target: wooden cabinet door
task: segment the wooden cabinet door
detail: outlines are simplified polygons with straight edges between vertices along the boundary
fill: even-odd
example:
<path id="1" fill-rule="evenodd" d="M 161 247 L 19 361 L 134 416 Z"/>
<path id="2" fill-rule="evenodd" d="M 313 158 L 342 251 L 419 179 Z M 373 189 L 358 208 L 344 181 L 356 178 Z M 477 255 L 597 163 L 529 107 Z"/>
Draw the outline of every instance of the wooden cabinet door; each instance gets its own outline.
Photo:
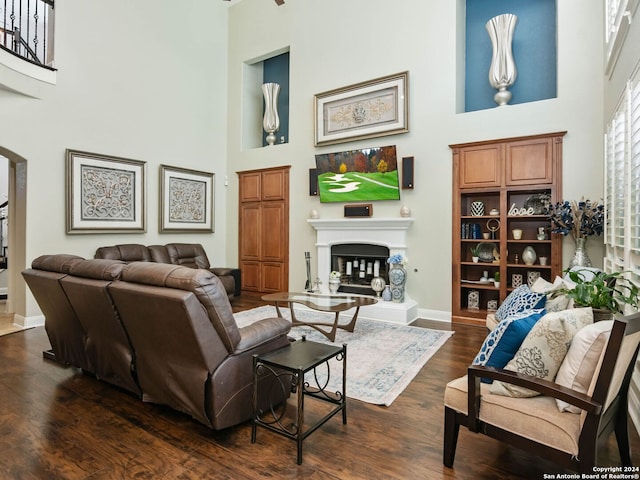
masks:
<path id="1" fill-rule="evenodd" d="M 261 251 L 259 241 L 261 237 L 261 207 L 259 203 L 240 204 L 240 259 L 243 261 L 248 260 L 255 261 L 259 261 L 261 257 Z"/>
<path id="2" fill-rule="evenodd" d="M 261 184 L 261 174 L 258 172 L 253 172 L 249 173 L 245 173 L 241 175 L 239 180 L 240 202 L 258 202 L 262 199 Z"/>
<path id="3" fill-rule="evenodd" d="M 240 268 L 242 273 L 241 277 L 242 289 L 244 291 L 260 291 L 261 285 L 261 275 L 260 268 L 261 270 L 260 262 L 242 261 L 240 263 Z"/>
<path id="4" fill-rule="evenodd" d="M 285 225 L 285 218 L 284 205 L 279 202 L 275 203 L 265 203 L 262 205 L 261 218 L 262 225 L 261 229 L 262 235 L 262 251 L 261 260 L 266 261 L 283 261 L 285 257 L 285 250 L 288 244 L 288 239 L 283 237 L 286 230 Z"/>
<path id="5" fill-rule="evenodd" d="M 273 263 L 269 262 L 265 262 L 262 264 L 261 277 L 262 283 L 260 291 L 265 292 L 281 292 L 287 290 L 288 288 L 285 284 L 285 280 L 288 276 L 288 273 L 284 271 L 285 264 L 281 262 Z"/>
<path id="6" fill-rule="evenodd" d="M 240 197 L 239 216 L 239 261 L 242 271 L 242 290 L 258 292 L 275 292 L 288 290 L 289 210 L 289 166 L 244 172 L 239 172 Z"/>
<path id="7" fill-rule="evenodd" d="M 463 148 L 457 149 L 459 182 L 460 188 L 468 188 L 500 186 L 502 182 L 501 171 L 502 173 L 501 162 L 502 145 L 481 145 L 473 147 Z"/>
<path id="8" fill-rule="evenodd" d="M 543 184 L 549 184 L 553 182 L 554 175 L 553 168 L 553 157 L 552 153 L 553 143 L 553 138 L 542 138 L 538 139 L 524 140 L 506 144 L 506 176 L 505 183 L 509 186 L 520 185 Z"/>
<path id="9" fill-rule="evenodd" d="M 288 189 L 288 171 L 278 170 L 270 170 L 262 173 L 262 195 L 261 199 L 264 201 L 283 200 L 285 199 Z"/>

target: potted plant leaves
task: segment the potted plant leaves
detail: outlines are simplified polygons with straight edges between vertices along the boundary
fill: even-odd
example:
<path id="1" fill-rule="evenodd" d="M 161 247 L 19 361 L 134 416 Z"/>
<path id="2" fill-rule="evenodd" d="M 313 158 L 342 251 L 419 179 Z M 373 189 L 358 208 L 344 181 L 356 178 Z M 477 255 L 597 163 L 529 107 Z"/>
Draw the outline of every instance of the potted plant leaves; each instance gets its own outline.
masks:
<path id="1" fill-rule="evenodd" d="M 472 260 L 474 263 L 478 263 L 479 259 L 479 254 L 480 250 L 479 243 L 478 245 L 474 245 L 474 246 L 470 248 L 470 251 L 472 256 Z"/>
<path id="2" fill-rule="evenodd" d="M 624 277 L 624 271 L 618 271 L 610 273 L 604 272 L 593 272 L 589 270 L 574 269 L 567 270 L 569 278 L 575 284 L 575 288 L 564 288 L 554 292 L 553 296 L 564 295 L 572 299 L 575 307 L 591 307 L 594 311 L 594 320 L 612 319 L 613 314 L 624 314 L 625 304 L 637 310 L 640 305 L 640 301 L 638 297 L 640 290 L 638 286 L 630 280 Z"/>
<path id="3" fill-rule="evenodd" d="M 494 274 L 494 286 L 497 288 L 501 287 L 500 286 L 500 272 L 498 271 L 497 270 Z"/>

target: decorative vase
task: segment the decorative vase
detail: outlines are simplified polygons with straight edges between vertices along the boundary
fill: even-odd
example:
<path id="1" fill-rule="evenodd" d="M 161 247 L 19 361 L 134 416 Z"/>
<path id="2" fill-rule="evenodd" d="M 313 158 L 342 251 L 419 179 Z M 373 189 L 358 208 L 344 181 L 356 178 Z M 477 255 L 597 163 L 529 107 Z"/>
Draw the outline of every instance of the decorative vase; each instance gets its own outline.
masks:
<path id="1" fill-rule="evenodd" d="M 531 288 L 536 281 L 540 278 L 540 272 L 536 271 L 528 271 L 527 274 L 527 283 L 530 288 Z"/>
<path id="2" fill-rule="evenodd" d="M 480 201 L 475 201 L 471 203 L 471 212 L 470 212 L 472 216 L 483 216 L 484 214 L 484 203 Z"/>
<path id="3" fill-rule="evenodd" d="M 575 266 L 590 267 L 592 266 L 591 261 L 587 254 L 586 249 L 586 238 L 575 238 L 575 251 L 574 255 L 569 264 L 569 269 Z"/>
<path id="4" fill-rule="evenodd" d="M 330 278 L 329 281 L 329 289 L 331 294 L 336 294 L 338 291 L 341 282 L 339 278 Z"/>
<path id="5" fill-rule="evenodd" d="M 391 301 L 392 299 L 392 294 L 390 289 L 390 285 L 386 285 L 382 293 L 382 299 L 385 301 Z"/>
<path id="6" fill-rule="evenodd" d="M 531 246 L 527 246 L 523 251 L 522 255 L 522 259 L 525 264 L 528 265 L 532 265 L 536 262 L 537 255 L 533 247 Z"/>
<path id="7" fill-rule="evenodd" d="M 523 282 L 523 275 L 521 274 L 512 274 L 512 288 L 517 288 L 521 286 Z"/>
<path id="8" fill-rule="evenodd" d="M 388 274 L 391 287 L 392 300 L 396 303 L 400 303 L 404 302 L 405 292 L 406 275 L 406 271 L 402 265 L 393 263 L 395 264 L 392 264 Z"/>
<path id="9" fill-rule="evenodd" d="M 492 44 L 492 60 L 488 75 L 491 86 L 499 91 L 494 96 L 495 102 L 500 106 L 506 105 L 510 101 L 512 96 L 511 92 L 506 89 L 515 82 L 517 75 L 517 71 L 513 56 L 512 49 L 513 34 L 517 21 L 517 16 L 512 14 L 503 14 L 492 18 L 485 25 Z"/>
<path id="10" fill-rule="evenodd" d="M 276 83 L 264 83 L 262 88 L 265 104 L 263 122 L 263 128 L 267 133 L 266 140 L 269 145 L 274 145 L 276 139 L 275 132 L 279 130 L 280 123 L 277 106 L 278 98 L 280 90 L 280 85 Z"/>
<path id="11" fill-rule="evenodd" d="M 381 293 L 384 289 L 386 284 L 385 280 L 381 277 L 377 276 L 371 280 L 371 287 L 374 291 L 377 297 L 381 297 Z"/>

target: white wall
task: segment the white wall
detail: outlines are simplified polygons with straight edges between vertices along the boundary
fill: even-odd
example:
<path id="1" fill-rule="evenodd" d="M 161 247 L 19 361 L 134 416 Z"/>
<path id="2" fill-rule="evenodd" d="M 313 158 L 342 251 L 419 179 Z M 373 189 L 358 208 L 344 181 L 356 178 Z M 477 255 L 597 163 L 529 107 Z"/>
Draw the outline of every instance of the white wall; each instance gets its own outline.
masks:
<path id="1" fill-rule="evenodd" d="M 215 263 L 221 265 L 227 261 L 225 232 L 227 195 L 223 183 L 226 166 L 227 3 L 219 1 L 187 0 L 159 3 L 152 0 L 96 0 L 66 0 L 56 4 L 55 64 L 58 69 L 56 87 L 44 89 L 40 100 L 1 89 L 0 150 L 11 159 L 26 159 L 27 212 L 25 266 L 34 258 L 45 253 L 72 253 L 91 258 L 98 246 L 119 243 L 166 243 L 174 241 L 202 242 Z M 67 235 L 65 230 L 65 148 L 69 148 L 147 161 L 147 234 Z M 215 234 L 158 234 L 158 191 L 160 163 L 216 173 Z M 27 317 L 40 313 L 32 297 L 27 295 L 26 304 L 15 306 L 16 312 Z"/>
<path id="2" fill-rule="evenodd" d="M 229 8 L 229 83 L 228 144 L 229 166 L 234 171 L 291 164 L 291 246 L 290 289 L 303 288 L 305 280 L 303 251 L 315 251 L 315 232 L 306 222 L 310 209 L 318 209 L 324 219 L 343 217 L 342 204 L 320 204 L 317 197 L 308 197 L 308 169 L 314 167 L 314 154 L 367 146 L 397 145 L 398 157 L 415 156 L 415 191 L 401 191 L 401 202 L 375 202 L 375 217 L 398 217 L 401 204 L 409 205 L 416 220 L 409 232 L 408 292 L 424 312 L 436 317 L 448 315 L 451 309 L 451 201 L 452 189 L 450 144 L 566 130 L 564 146 L 564 198 L 602 198 L 603 106 L 602 53 L 602 6 L 573 0 L 558 2 L 558 98 L 543 101 L 457 115 L 456 98 L 464 97 L 456 89 L 465 73 L 458 68 L 459 32 L 464 26 L 464 10 L 453 2 L 427 2 L 420 0 L 349 0 L 288 0 L 282 7 L 265 0 L 245 0 Z M 314 148 L 313 94 L 405 70 L 409 71 L 410 133 L 318 148 Z M 290 143 L 266 148 L 243 149 L 241 132 L 249 118 L 243 118 L 243 64 L 289 47 L 291 63 Z M 237 217 L 237 177 L 232 175 L 229 191 L 229 219 Z M 228 251 L 231 258 L 237 257 L 236 224 L 229 221 Z M 602 247 L 591 241 L 590 254 L 595 263 L 602 263 Z M 574 249 L 568 241 L 565 245 L 565 266 Z"/>

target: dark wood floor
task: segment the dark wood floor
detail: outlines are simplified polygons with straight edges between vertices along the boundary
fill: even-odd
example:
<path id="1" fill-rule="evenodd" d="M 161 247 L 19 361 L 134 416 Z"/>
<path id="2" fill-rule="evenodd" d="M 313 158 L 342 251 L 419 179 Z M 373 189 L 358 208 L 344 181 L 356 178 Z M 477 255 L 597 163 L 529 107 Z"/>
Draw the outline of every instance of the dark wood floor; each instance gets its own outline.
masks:
<path id="1" fill-rule="evenodd" d="M 298 467 L 295 461 L 295 442 L 260 429 L 256 444 L 250 444 L 251 427 L 248 423 L 220 432 L 212 431 L 187 417 L 160 406 L 142 403 L 132 396 L 71 368 L 65 368 L 42 358 L 42 351 L 50 347 L 43 327 L 0 337 L 0 478 L 5 479 L 257 479 L 451 479 L 542 479 L 545 473 L 567 473 L 553 464 L 482 436 L 461 429 L 455 466 L 450 470 L 442 465 L 443 406 L 442 401 L 445 383 L 464 374 L 466 367 L 474 357 L 485 335 L 484 328 L 455 325 L 455 334 L 426 365 L 411 384 L 390 407 L 380 407 L 356 401 L 349 401 L 347 425 L 343 426 L 338 416 L 307 438 L 304 444 L 304 463 Z M 612 440 L 605 449 L 602 464 L 617 465 L 620 460 Z M 255 307 L 256 301 L 244 296 L 233 305 L 238 310 Z M 640 440 L 632 428 L 634 458 L 640 459 Z M 447 329 L 449 324 L 420 320 L 419 326 Z"/>

